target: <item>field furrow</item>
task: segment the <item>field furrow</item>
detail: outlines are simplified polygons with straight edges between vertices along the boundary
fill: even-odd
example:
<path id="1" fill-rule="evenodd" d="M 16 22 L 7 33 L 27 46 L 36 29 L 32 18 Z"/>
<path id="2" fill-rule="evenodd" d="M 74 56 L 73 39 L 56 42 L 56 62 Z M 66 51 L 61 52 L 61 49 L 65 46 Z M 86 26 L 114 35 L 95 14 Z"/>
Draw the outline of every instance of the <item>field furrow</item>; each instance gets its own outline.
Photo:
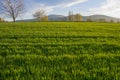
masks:
<path id="1" fill-rule="evenodd" d="M 120 80 L 120 24 L 112 23 L 99 23 L 79 22 L 31 22 L 27 23 L 0 23 L 0 80 Z"/>

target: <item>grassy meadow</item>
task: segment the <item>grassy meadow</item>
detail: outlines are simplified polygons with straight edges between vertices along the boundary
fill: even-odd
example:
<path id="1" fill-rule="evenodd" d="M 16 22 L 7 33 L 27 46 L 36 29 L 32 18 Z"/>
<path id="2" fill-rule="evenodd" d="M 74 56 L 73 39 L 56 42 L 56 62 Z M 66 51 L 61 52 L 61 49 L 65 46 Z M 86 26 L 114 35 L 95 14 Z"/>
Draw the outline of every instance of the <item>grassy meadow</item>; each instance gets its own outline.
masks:
<path id="1" fill-rule="evenodd" d="M 73 22 L 32 22 L 24 23 L 20 22 L 22 23 L 0 23 L 0 80 L 120 80 L 120 24 L 114 23 L 105 23 Z"/>

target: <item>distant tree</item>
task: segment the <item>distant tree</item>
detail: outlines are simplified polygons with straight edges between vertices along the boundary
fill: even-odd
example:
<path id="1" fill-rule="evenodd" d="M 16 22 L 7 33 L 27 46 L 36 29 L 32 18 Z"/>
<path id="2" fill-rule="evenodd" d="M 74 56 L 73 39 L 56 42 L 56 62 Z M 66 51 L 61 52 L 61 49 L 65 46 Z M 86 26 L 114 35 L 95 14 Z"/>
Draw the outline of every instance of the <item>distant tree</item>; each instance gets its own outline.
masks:
<path id="1" fill-rule="evenodd" d="M 87 22 L 92 22 L 93 21 L 90 15 L 87 19 Z"/>
<path id="2" fill-rule="evenodd" d="M 48 16 L 45 16 L 41 18 L 41 21 L 48 21 Z"/>
<path id="3" fill-rule="evenodd" d="M 7 15 L 13 19 L 13 22 L 15 22 L 17 17 L 19 16 L 24 9 L 24 5 L 23 0 L 0 0 L 0 12 Z"/>
<path id="4" fill-rule="evenodd" d="M 42 9 L 36 12 L 34 12 L 36 13 L 32 15 L 39 21 L 48 21 L 48 16 L 46 16 L 46 13 L 44 9 Z"/>
<path id="5" fill-rule="evenodd" d="M 72 11 L 69 11 L 68 17 L 68 21 L 74 21 L 74 16 Z"/>
<path id="6" fill-rule="evenodd" d="M 93 21 L 95 22 L 108 22 L 104 19 L 97 19 L 95 20 Z"/>
<path id="7" fill-rule="evenodd" d="M 82 21 L 82 15 L 78 14 L 74 15 L 74 21 Z"/>
<path id="8" fill-rule="evenodd" d="M 68 16 L 68 21 L 82 21 L 82 15 L 78 14 L 76 14 L 74 15 L 72 11 L 69 11 Z"/>
<path id="9" fill-rule="evenodd" d="M 0 18 L 0 22 L 4 22 L 6 21 L 2 18 Z"/>
<path id="10" fill-rule="evenodd" d="M 110 19 L 110 23 L 113 23 L 115 21 L 111 20 Z"/>
<path id="11" fill-rule="evenodd" d="M 100 22 L 108 22 L 104 19 L 99 19 Z"/>
<path id="12" fill-rule="evenodd" d="M 2 22 L 2 19 L 0 17 L 0 22 Z"/>
<path id="13" fill-rule="evenodd" d="M 119 19 L 117 22 L 118 23 L 120 23 Z"/>

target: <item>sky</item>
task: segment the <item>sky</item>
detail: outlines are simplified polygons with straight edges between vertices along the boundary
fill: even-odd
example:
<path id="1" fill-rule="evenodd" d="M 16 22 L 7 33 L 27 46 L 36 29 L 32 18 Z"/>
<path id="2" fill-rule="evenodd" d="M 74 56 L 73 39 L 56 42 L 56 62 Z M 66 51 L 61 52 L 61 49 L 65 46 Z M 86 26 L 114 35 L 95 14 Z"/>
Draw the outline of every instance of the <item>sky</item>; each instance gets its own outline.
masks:
<path id="1" fill-rule="evenodd" d="M 79 13 L 84 16 L 92 15 L 97 14 L 105 15 L 115 17 L 120 18 L 120 0 L 25 0 L 25 8 L 26 8 L 24 13 L 18 18 L 21 19 L 29 19 L 33 18 L 33 14 L 37 11 L 41 9 L 44 9 L 45 10 L 47 15 L 54 14 L 64 15 L 68 15 L 69 10 L 70 11 L 73 11 L 74 14 Z"/>

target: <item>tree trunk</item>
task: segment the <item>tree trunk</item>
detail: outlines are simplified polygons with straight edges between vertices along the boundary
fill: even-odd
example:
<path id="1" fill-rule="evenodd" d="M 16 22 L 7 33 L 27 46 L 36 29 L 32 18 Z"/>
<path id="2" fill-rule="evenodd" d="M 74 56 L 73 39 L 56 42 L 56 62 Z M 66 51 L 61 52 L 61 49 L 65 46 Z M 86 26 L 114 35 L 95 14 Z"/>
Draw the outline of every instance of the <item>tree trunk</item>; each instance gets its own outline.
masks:
<path id="1" fill-rule="evenodd" d="M 13 22 L 16 22 L 15 18 L 14 17 Z"/>
<path id="2" fill-rule="evenodd" d="M 13 14 L 13 22 L 16 22 L 16 20 Z"/>

